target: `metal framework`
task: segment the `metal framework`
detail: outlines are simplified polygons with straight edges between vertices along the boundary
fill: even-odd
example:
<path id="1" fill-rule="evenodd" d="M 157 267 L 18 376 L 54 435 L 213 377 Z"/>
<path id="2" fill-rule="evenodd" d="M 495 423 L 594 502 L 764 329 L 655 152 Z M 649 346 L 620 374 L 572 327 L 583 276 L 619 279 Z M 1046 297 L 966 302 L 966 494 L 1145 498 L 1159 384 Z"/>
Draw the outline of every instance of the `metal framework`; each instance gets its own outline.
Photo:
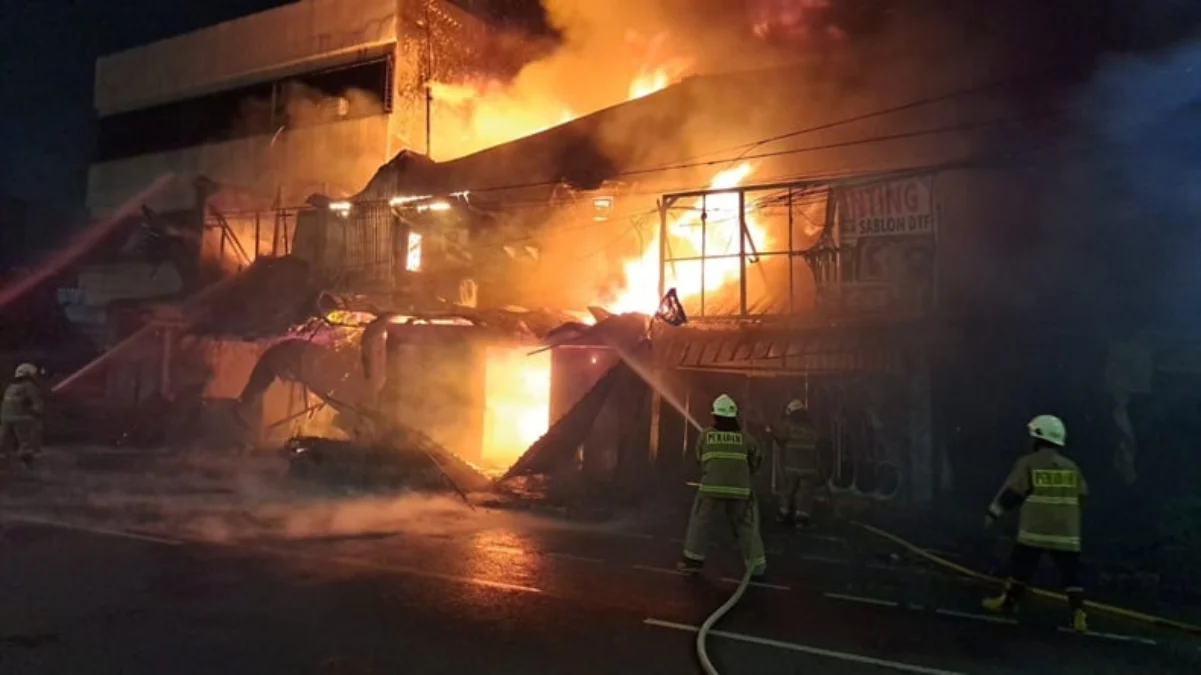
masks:
<path id="1" fill-rule="evenodd" d="M 687 309 L 690 316 L 701 322 L 787 316 L 797 313 L 797 261 L 805 262 L 817 285 L 826 280 L 815 261 L 837 258 L 830 234 L 826 205 L 829 180 L 806 180 L 778 183 L 764 183 L 733 188 L 687 191 L 664 194 L 659 201 L 659 295 L 664 295 L 669 287 L 669 271 L 679 281 L 681 266 L 692 264 L 699 268 L 699 295 Z M 737 305 L 735 311 L 711 311 L 710 268 L 721 266 L 731 260 L 737 260 Z M 736 219 L 737 248 L 713 253 L 709 248 L 715 226 L 710 221 L 709 214 L 713 208 L 736 210 L 736 218 L 726 218 L 727 225 Z M 699 250 L 679 255 L 673 250 L 672 240 L 681 238 L 673 231 L 688 214 L 700 212 L 699 223 L 684 227 L 698 227 Z M 758 240 L 748 221 L 748 204 L 756 209 L 786 210 L 785 217 L 759 228 L 769 241 Z M 817 242 L 802 246 L 797 236 L 798 225 L 806 229 L 821 228 Z M 752 299 L 747 269 L 755 265 L 760 271 L 758 298 Z M 786 299 L 774 293 L 785 283 L 787 287 Z M 693 205 L 680 207 L 680 202 L 691 199 L 696 200 Z M 720 207 L 713 204 L 723 199 L 734 202 Z M 681 208 L 686 212 L 683 217 L 672 218 Z M 798 216 L 807 221 L 799 225 Z"/>

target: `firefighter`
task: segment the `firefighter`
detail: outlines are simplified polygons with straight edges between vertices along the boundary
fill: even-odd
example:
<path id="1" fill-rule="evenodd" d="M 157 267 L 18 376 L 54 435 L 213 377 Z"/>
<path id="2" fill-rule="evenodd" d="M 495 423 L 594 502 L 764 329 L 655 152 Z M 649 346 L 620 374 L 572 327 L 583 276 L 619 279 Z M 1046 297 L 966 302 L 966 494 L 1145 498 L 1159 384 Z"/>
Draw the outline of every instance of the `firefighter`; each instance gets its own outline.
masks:
<path id="1" fill-rule="evenodd" d="M 1002 489 L 988 509 L 985 524 L 990 527 L 1008 511 L 1020 507 L 1020 519 L 1017 541 L 1012 551 L 1010 577 L 1002 594 L 982 601 L 985 609 L 996 612 L 1010 612 L 1016 609 L 1043 554 L 1048 554 L 1057 567 L 1072 611 L 1072 629 L 1081 632 L 1088 631 L 1083 592 L 1079 577 L 1081 542 L 1081 500 L 1088 495 L 1088 487 L 1078 465 L 1062 454 L 1066 441 L 1066 428 L 1059 418 L 1049 415 L 1039 415 L 1029 422 L 1028 431 L 1032 441 L 1033 451 L 1019 458 Z"/>
<path id="2" fill-rule="evenodd" d="M 754 437 L 743 432 L 739 423 L 737 405 L 730 396 L 723 394 L 713 402 L 713 425 L 703 431 L 698 441 L 696 451 L 702 474 L 689 521 L 681 560 L 678 566 L 680 570 L 691 574 L 699 572 L 704 563 L 709 530 L 714 523 L 723 521 L 732 527 L 740 545 L 744 561 L 754 578 L 762 577 L 766 569 L 766 559 L 759 526 L 759 511 L 751 485 L 752 476 L 762 463 L 762 450 Z"/>
<path id="3" fill-rule="evenodd" d="M 793 400 L 786 405 L 784 422 L 779 429 L 768 429 L 776 445 L 778 465 L 783 475 L 778 491 L 779 508 L 776 520 L 780 524 L 793 525 L 799 529 L 807 527 L 811 524 L 811 512 L 814 496 L 819 483 L 819 471 L 817 451 L 818 435 L 803 401 Z"/>
<path id="4" fill-rule="evenodd" d="M 15 445 L 17 458 L 27 466 L 31 466 L 34 458 L 41 452 L 43 401 L 41 389 L 37 379 L 39 369 L 34 364 L 24 363 L 16 368 L 13 381 L 7 387 L 0 402 L 0 447 L 7 451 Z"/>

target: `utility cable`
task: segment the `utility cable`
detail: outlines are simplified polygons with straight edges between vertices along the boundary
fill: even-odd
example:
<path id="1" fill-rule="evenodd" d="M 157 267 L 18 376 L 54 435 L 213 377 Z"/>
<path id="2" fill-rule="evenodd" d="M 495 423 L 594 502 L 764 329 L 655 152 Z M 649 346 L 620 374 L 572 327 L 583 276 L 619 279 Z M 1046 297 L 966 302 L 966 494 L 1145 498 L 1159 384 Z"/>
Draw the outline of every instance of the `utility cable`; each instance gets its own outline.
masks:
<path id="1" fill-rule="evenodd" d="M 993 584 L 1002 584 L 1002 580 L 949 561 L 898 536 L 876 527 L 856 521 L 852 521 L 854 525 L 870 533 L 887 540 L 932 563 L 971 578 Z M 1087 600 L 1084 606 L 1098 611 L 1148 624 L 1177 630 L 1201 636 L 1201 626 L 1136 611 L 1112 605 Z M 1066 594 L 1032 587 L 1029 592 L 1041 597 L 1066 602 Z"/>

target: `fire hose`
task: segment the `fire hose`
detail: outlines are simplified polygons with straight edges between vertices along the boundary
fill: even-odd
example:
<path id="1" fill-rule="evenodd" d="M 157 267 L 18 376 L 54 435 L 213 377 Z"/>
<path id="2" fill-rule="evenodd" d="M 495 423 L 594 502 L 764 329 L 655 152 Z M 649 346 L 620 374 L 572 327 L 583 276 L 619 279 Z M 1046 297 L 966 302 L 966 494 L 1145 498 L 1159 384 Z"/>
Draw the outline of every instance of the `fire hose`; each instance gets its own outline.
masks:
<path id="1" fill-rule="evenodd" d="M 752 568 L 748 566 L 737 588 L 730 598 L 707 618 L 699 628 L 696 638 L 696 652 L 702 668 L 706 675 L 720 675 L 708 656 L 706 645 L 706 638 L 714 626 L 730 611 L 734 608 L 744 595 L 749 586 L 752 575 Z"/>
<path id="2" fill-rule="evenodd" d="M 750 584 L 754 567 L 748 564 L 736 590 L 727 600 L 704 621 L 698 630 L 695 644 L 697 656 L 705 675 L 720 675 L 707 654 L 706 640 L 709 633 L 718 622 L 735 607 L 745 594 Z M 759 507 L 756 495 L 752 493 L 750 500 L 751 508 L 757 512 Z M 756 516 L 755 521 L 759 520 Z"/>
<path id="3" fill-rule="evenodd" d="M 1001 580 L 991 576 L 968 568 L 945 559 L 898 536 L 876 527 L 853 520 L 854 525 L 870 533 L 885 539 L 928 561 L 946 569 L 951 570 L 967 577 L 993 584 L 1001 584 Z M 1160 627 L 1173 629 L 1201 636 L 1201 626 L 1144 613 L 1116 606 L 1086 600 L 1086 607 L 1105 613 Z M 1067 601 L 1065 594 L 1031 587 L 1030 592 L 1038 596 L 1059 601 Z"/>

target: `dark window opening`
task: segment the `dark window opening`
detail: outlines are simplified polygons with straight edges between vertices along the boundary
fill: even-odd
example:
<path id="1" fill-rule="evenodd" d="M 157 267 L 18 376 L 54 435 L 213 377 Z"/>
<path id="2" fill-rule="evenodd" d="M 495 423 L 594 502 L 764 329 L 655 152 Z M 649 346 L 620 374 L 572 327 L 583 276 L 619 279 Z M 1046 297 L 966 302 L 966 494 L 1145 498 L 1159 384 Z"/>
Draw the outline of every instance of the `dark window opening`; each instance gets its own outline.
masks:
<path id="1" fill-rule="evenodd" d="M 109 161 L 259 135 L 273 134 L 281 128 L 313 125 L 382 114 L 391 111 L 392 60 L 390 56 L 367 62 L 239 88 L 163 105 L 111 115 L 99 120 L 95 161 Z"/>

